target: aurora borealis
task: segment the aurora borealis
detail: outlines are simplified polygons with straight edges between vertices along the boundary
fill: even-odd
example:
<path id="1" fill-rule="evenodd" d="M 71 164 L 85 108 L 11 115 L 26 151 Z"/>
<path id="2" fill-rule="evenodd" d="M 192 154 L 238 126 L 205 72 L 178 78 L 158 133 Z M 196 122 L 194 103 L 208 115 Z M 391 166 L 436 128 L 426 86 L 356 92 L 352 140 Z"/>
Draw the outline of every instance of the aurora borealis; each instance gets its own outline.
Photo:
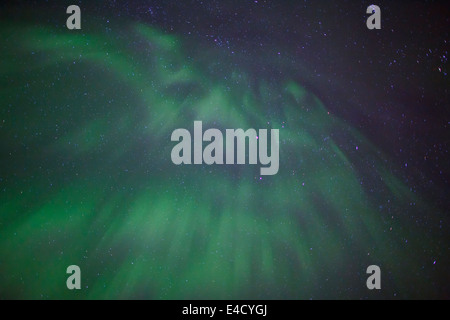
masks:
<path id="1" fill-rule="evenodd" d="M 448 4 L 438 1 L 414 2 L 406 8 L 388 1 L 377 1 L 382 10 L 383 29 L 370 31 L 365 26 L 367 2 L 287 1 L 279 4 L 269 1 L 144 1 L 113 2 L 18 1 L 0 4 L 0 126 L 1 146 L 0 169 L 0 299 L 392 299 L 449 298 L 448 137 Z M 272 176 L 261 176 L 258 165 L 173 165 L 171 133 L 178 128 L 192 128 L 194 121 L 202 121 L 204 128 L 280 129 L 279 172 Z M 72 3 L 81 6 L 82 30 L 67 30 L 65 9 Z M 382 291 L 367 290 L 367 266 L 379 265 L 382 272 Z M 82 290 L 70 291 L 66 287 L 68 265 L 79 265 L 82 275 Z"/>

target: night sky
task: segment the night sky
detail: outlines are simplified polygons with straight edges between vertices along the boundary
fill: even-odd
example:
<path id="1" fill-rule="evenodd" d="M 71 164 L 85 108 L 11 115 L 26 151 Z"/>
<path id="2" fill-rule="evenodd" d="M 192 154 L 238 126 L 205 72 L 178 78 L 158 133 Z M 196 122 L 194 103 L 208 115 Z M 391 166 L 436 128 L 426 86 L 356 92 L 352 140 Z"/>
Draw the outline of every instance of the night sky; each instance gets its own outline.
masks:
<path id="1" fill-rule="evenodd" d="M 445 1 L 324 1 L 52 1 L 1 1 L 0 12 L 0 299 L 450 299 L 449 246 L 449 80 L 450 4 Z M 193 131 L 193 122 L 202 120 L 204 129 L 280 129 L 280 170 L 275 176 L 260 176 L 260 165 L 173 165 L 171 133 L 180 127 Z M 66 8 L 73 3 L 81 8 L 81 30 L 66 29 Z M 381 8 L 382 30 L 368 30 L 366 8 L 373 3 Z M 82 290 L 66 289 L 67 269 L 71 264 L 80 266 Z M 368 290 L 366 268 L 372 264 L 381 267 L 381 290 Z"/>

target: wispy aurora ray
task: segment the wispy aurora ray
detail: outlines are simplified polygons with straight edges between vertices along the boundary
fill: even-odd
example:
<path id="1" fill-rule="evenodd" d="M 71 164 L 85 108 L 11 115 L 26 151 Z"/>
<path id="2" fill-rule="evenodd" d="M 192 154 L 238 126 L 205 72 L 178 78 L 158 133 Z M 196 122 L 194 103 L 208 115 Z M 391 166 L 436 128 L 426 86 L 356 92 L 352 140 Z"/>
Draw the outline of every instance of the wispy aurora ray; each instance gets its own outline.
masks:
<path id="1" fill-rule="evenodd" d="M 214 298 L 314 298 L 363 297 L 367 295 L 365 269 L 371 264 L 380 265 L 384 271 L 382 296 L 391 297 L 393 291 L 404 297 L 415 297 L 419 288 L 413 282 L 421 265 L 419 250 L 433 245 L 433 241 L 402 217 L 405 210 L 417 212 L 430 210 L 428 206 L 385 167 L 386 156 L 356 129 L 329 113 L 326 107 L 296 79 L 296 72 L 308 69 L 300 66 L 275 81 L 237 66 L 210 48 L 201 48 L 194 54 L 185 52 L 186 39 L 140 23 L 116 26 L 113 32 L 68 33 L 43 24 L 39 26 L 1 21 L 0 43 L 9 43 L 1 49 L 1 126 L 2 138 L 0 212 L 0 297 L 27 298 L 151 298 L 155 299 Z M 194 120 L 202 120 L 205 126 L 225 128 L 280 128 L 280 170 L 277 176 L 260 178 L 256 166 L 174 166 L 170 159 L 170 134 L 176 128 L 190 127 Z M 83 291 L 71 292 L 65 288 L 66 269 L 71 263 L 81 266 Z M 361 180 L 361 169 L 373 172 L 372 190 L 368 190 Z M 342 141 L 359 147 L 357 152 L 342 148 Z M 380 209 L 380 198 L 389 209 Z"/>

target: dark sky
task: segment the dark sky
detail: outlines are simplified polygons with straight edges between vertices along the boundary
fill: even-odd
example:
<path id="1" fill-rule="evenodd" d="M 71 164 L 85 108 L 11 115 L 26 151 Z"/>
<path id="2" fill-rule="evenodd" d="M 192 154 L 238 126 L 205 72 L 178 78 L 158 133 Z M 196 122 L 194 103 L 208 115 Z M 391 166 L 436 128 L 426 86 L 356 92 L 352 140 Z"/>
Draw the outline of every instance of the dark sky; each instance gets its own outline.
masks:
<path id="1" fill-rule="evenodd" d="M 13 277 L 1 276 L 0 297 L 52 297 L 53 281 L 44 282 L 47 292 L 41 294 L 36 270 L 80 257 L 89 257 L 87 278 L 97 285 L 91 297 L 121 297 L 122 279 L 136 279 L 144 269 L 130 270 L 130 262 L 139 261 L 166 280 L 132 285 L 127 297 L 192 297 L 223 293 L 231 295 L 244 282 L 242 297 L 298 297 L 294 281 L 305 280 L 314 298 L 333 297 L 367 298 L 365 288 L 352 290 L 343 280 L 356 283 L 366 275 L 353 273 L 374 256 L 392 267 L 393 275 L 406 275 L 398 281 L 390 274 L 385 298 L 392 298 L 391 290 L 401 297 L 449 297 L 448 251 L 449 167 L 449 53 L 450 7 L 448 1 L 375 1 L 381 9 L 382 30 L 367 30 L 367 1 L 330 1 L 175 1 L 4 1 L 0 4 L 1 38 L 1 74 L 2 94 L 1 117 L 2 151 L 0 185 L 4 213 L 0 221 L 0 253 L 11 259 L 0 270 L 13 270 Z M 226 110 L 243 112 L 235 119 L 256 119 L 255 110 L 269 110 L 264 116 L 280 120 L 279 126 L 286 126 L 287 137 L 308 135 L 322 147 L 307 149 L 303 140 L 288 140 L 285 150 L 284 168 L 276 178 L 261 182 L 245 170 L 214 171 L 216 180 L 203 177 L 208 169 L 175 168 L 164 162 L 169 145 L 156 140 L 157 132 L 170 132 L 181 123 L 189 129 L 201 99 L 209 96 L 211 89 Z M 65 8 L 74 3 L 82 9 L 82 30 L 67 31 Z M 188 85 L 174 81 L 168 89 L 164 81 L 177 78 L 167 71 L 165 58 L 181 69 L 193 70 Z M 290 82 L 300 85 L 292 90 L 303 97 L 291 119 L 283 118 L 291 99 L 283 85 Z M 230 230 L 230 245 L 217 245 L 225 253 L 219 258 L 203 249 L 218 243 L 212 239 L 223 230 Z M 80 207 L 86 210 L 78 221 L 88 231 L 77 233 L 64 223 L 66 209 L 75 217 Z M 218 280 L 224 287 L 203 284 L 203 265 L 217 267 Z M 227 254 L 242 262 L 235 275 L 216 265 Z M 279 226 L 271 214 L 278 210 L 286 213 L 285 238 L 272 235 Z M 270 276 L 254 266 L 260 260 L 268 261 L 272 249 L 276 271 Z M 230 210 L 236 220 L 248 222 L 242 227 L 214 224 L 214 218 L 226 220 Z M 228 102 L 244 100 L 242 92 L 257 97 L 246 111 Z M 153 208 L 166 208 L 169 218 L 181 212 L 170 226 Z M 236 258 L 249 243 L 255 251 L 254 259 Z M 131 28 L 136 25 L 154 32 L 148 41 Z M 149 235 L 142 230 L 147 218 L 159 227 Z M 211 207 L 202 206 L 201 189 L 212 195 Z M 333 293 L 324 289 L 331 273 L 340 274 L 332 283 Z M 73 149 L 73 141 L 86 142 L 86 154 Z M 197 246 L 186 259 L 184 244 L 191 240 Z M 188 224 L 193 233 L 180 240 L 176 235 Z M 26 254 L 30 248 L 43 254 L 39 263 Z M 103 296 L 101 272 L 112 284 Z M 410 259 L 419 280 L 407 276 Z M 31 285 L 28 291 L 20 280 L 22 270 Z M 243 275 L 251 269 L 262 283 Z M 311 262 L 299 276 L 295 270 L 306 265 L 302 259 Z M 137 196 L 144 189 L 152 204 Z M 297 258 L 298 242 L 307 253 Z M 245 204 L 234 211 L 228 208 L 241 201 Z M 118 250 L 117 258 L 109 259 L 110 250 Z M 344 182 L 335 187 L 333 178 L 341 177 Z M 62 233 L 47 226 L 66 226 Z M 150 249 L 142 244 L 142 239 L 156 245 Z M 171 50 L 165 51 L 157 44 L 168 43 Z M 71 235 L 87 247 L 78 248 Z M 268 243 L 267 250 L 258 256 L 259 248 Z M 395 262 L 396 252 L 407 259 Z M 305 225 L 318 226 L 311 234 Z M 421 201 L 409 201 L 409 192 Z M 53 133 L 55 120 L 62 125 Z M 73 185 L 78 192 L 65 194 Z M 241 80 L 229 80 L 234 72 Z M 23 190 L 29 190 L 26 200 L 22 198 Z M 253 220 L 259 232 L 252 233 Z M 146 260 L 151 251 L 157 258 Z M 54 206 L 64 213 L 53 214 Z M 280 281 L 280 285 L 272 283 L 271 277 Z M 105 208 L 115 208 L 107 216 Z M 346 266 L 340 254 L 352 265 Z M 55 134 L 61 143 L 54 145 Z M 167 259 L 166 252 L 177 254 Z M 33 267 L 26 271 L 23 262 Z M 317 117 L 309 117 L 310 108 Z M 61 259 L 60 251 L 69 253 Z"/>

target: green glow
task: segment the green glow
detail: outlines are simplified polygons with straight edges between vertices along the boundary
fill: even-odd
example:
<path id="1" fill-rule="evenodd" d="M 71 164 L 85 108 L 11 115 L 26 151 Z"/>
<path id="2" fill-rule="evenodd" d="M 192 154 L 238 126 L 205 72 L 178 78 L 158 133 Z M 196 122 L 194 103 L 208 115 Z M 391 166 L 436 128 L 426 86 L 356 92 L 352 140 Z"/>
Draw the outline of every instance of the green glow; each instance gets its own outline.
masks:
<path id="1" fill-rule="evenodd" d="M 410 279 L 404 272 L 407 265 L 418 266 L 402 240 L 421 231 L 413 226 L 403 227 L 399 215 L 405 203 L 414 202 L 423 209 L 427 206 L 383 166 L 385 156 L 354 128 L 346 132 L 364 152 L 361 157 L 372 160 L 386 190 L 376 192 L 391 200 L 392 211 L 388 214 L 380 212 L 374 198 L 361 184 L 359 174 L 354 165 L 355 157 L 337 143 L 333 136 L 349 127 L 329 113 L 319 99 L 289 77 L 277 84 L 259 78 L 257 88 L 249 86 L 251 75 L 236 69 L 213 75 L 206 70 L 216 62 L 213 54 L 200 63 L 189 62 L 183 46 L 184 39 L 165 34 L 150 26 L 132 24 L 128 35 L 113 37 L 99 31 L 94 34 L 58 32 L 49 27 L 39 27 L 1 22 L 1 42 L 14 30 L 16 42 L 1 52 L 1 76 L 3 160 L 12 157 L 23 159 L 23 164 L 12 164 L 12 170 L 28 169 L 15 177 L 3 168 L 0 214 L 1 297 L 40 298 L 234 298 L 307 298 L 321 295 L 323 290 L 317 283 L 347 286 L 344 282 L 356 280 L 347 271 L 361 270 L 361 289 L 354 289 L 364 293 L 365 269 L 371 262 L 388 267 L 398 283 L 390 282 L 386 288 L 407 287 Z M 170 133 L 177 128 L 190 128 L 194 120 L 201 120 L 209 126 L 227 128 L 280 128 L 280 172 L 276 176 L 259 180 L 258 167 L 198 166 L 175 167 L 170 161 Z M 65 286 L 65 268 L 72 263 L 81 266 L 83 291 L 70 293 Z M 139 42 L 139 49 L 133 50 L 128 46 L 131 41 Z M 323 297 L 333 297 L 337 293 L 329 292 Z"/>

